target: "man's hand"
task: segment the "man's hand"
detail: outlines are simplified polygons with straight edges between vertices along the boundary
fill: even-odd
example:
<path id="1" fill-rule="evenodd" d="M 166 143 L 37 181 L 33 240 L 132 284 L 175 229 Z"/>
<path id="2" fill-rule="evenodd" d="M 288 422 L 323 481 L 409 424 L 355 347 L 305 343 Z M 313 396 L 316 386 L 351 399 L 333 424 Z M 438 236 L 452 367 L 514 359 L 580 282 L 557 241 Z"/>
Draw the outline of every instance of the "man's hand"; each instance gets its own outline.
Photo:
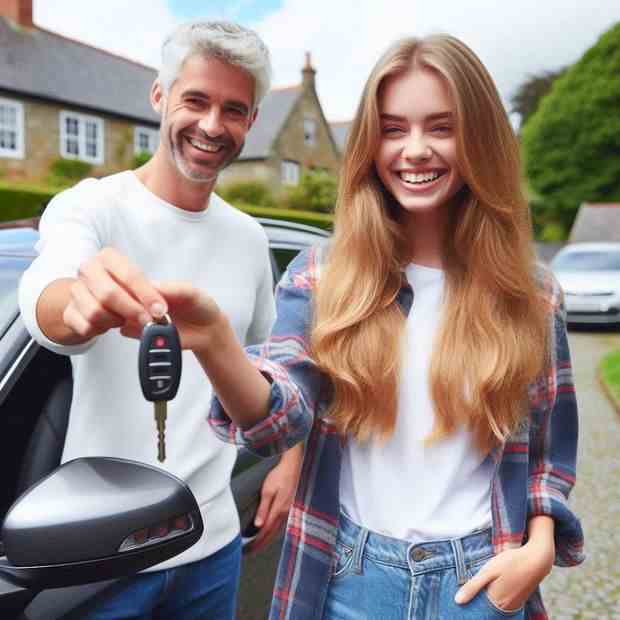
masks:
<path id="1" fill-rule="evenodd" d="M 129 322 L 144 325 L 153 317 L 158 319 L 167 312 L 167 305 L 163 297 L 148 280 L 139 268 L 126 257 L 113 248 L 105 248 L 92 258 L 82 264 L 75 279 L 60 280 L 47 287 L 40 296 L 37 306 L 37 318 L 43 332 L 51 339 L 62 344 L 73 344 L 84 342 L 113 328 L 121 327 Z"/>
<path id="2" fill-rule="evenodd" d="M 475 576 L 462 586 L 454 600 L 460 604 L 468 603 L 486 586 L 488 598 L 500 609 L 506 611 L 518 609 L 523 605 L 535 589 L 550 572 L 553 566 L 555 551 L 553 540 L 553 526 L 539 521 L 550 519 L 546 517 L 537 517 L 540 525 L 546 528 L 546 533 L 539 528 L 537 537 L 532 537 L 532 528 L 530 528 L 530 540 L 522 547 L 502 552 L 488 561 Z"/>
<path id="3" fill-rule="evenodd" d="M 265 547 L 277 536 L 288 516 L 289 510 L 294 498 L 303 459 L 303 446 L 300 444 L 290 449 L 282 455 L 280 462 L 266 477 L 261 490 L 261 499 L 254 522 L 255 526 L 260 530 L 257 536 L 248 546 L 248 551 L 255 552 Z"/>

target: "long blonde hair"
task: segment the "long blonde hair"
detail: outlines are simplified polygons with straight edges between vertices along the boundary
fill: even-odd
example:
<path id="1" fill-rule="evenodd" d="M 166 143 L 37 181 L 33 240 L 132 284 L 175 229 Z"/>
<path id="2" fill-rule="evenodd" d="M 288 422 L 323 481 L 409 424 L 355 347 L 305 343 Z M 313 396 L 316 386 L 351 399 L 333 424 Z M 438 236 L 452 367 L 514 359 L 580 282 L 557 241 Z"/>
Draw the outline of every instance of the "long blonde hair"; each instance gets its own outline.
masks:
<path id="1" fill-rule="evenodd" d="M 475 54 L 459 40 L 447 35 L 437 35 L 422 39 L 404 39 L 391 46 L 374 67 L 364 89 L 345 150 L 337 201 L 334 237 L 316 291 L 310 350 L 319 366 L 332 379 L 333 395 L 330 413 L 340 432 L 364 441 L 372 437 L 388 437 L 394 430 L 397 411 L 405 317 L 396 300 L 403 281 L 402 271 L 409 251 L 399 221 L 399 207 L 380 181 L 373 163 L 381 138 L 378 96 L 385 77 L 403 74 L 415 66 L 431 70 L 445 80 L 455 106 L 458 169 L 465 184 L 451 213 L 444 246 L 445 302 L 430 366 L 430 390 L 436 413 L 435 427 L 428 441 L 443 439 L 461 426 L 471 430 L 481 451 L 504 441 L 524 417 L 528 385 L 542 369 L 547 353 L 547 311 L 537 281 L 528 207 L 522 191 L 518 144 L 491 77 Z"/>

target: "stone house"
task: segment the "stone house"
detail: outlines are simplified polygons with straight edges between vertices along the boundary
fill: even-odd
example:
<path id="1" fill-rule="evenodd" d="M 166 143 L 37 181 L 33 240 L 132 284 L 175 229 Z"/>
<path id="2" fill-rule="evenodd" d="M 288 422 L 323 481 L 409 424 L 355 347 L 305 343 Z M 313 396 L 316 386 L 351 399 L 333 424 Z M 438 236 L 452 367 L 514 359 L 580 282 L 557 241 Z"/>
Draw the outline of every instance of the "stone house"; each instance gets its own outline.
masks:
<path id="1" fill-rule="evenodd" d="M 583 203 L 580 207 L 572 227 L 569 239 L 569 243 L 588 242 L 620 242 L 620 203 Z"/>
<path id="2" fill-rule="evenodd" d="M 91 174 L 100 176 L 129 167 L 135 154 L 140 151 L 154 152 L 159 139 L 159 117 L 150 106 L 149 91 L 156 74 L 154 69 L 38 27 L 32 23 L 32 0 L 0 0 L 0 154 L 0 177 L 9 180 L 44 181 L 49 173 L 51 164 L 59 158 L 80 160 L 92 166 Z"/>
<path id="3" fill-rule="evenodd" d="M 339 150 L 342 153 L 344 150 L 349 131 L 353 121 L 334 121 L 330 123 L 330 128 L 335 140 Z"/>
<path id="4" fill-rule="evenodd" d="M 220 174 L 219 181 L 220 185 L 249 180 L 261 180 L 277 192 L 288 186 L 297 185 L 304 171 L 313 170 L 323 170 L 337 175 L 340 162 L 340 151 L 322 109 L 315 87 L 316 70 L 312 66 L 309 52 L 302 70 L 302 82 L 292 87 L 273 89 L 261 103 L 256 121 L 248 135 L 243 151 L 234 163 Z"/>
<path id="5" fill-rule="evenodd" d="M 155 152 L 159 139 L 159 117 L 150 106 L 149 91 L 157 73 L 155 69 L 38 27 L 32 22 L 32 0 L 0 0 L 0 115 L 0 179 L 44 183 L 50 172 L 50 166 L 58 159 L 80 160 L 91 165 L 90 175 L 101 176 L 131 167 L 134 156 L 140 151 Z M 239 159 L 220 175 L 221 184 L 242 180 L 263 180 L 276 192 L 285 186 L 298 184 L 304 170 L 320 169 L 336 174 L 339 168 L 340 151 L 324 115 L 315 88 L 315 72 L 308 53 L 302 73 L 302 83 L 292 87 L 272 90 L 261 104 L 257 120 L 249 134 Z"/>

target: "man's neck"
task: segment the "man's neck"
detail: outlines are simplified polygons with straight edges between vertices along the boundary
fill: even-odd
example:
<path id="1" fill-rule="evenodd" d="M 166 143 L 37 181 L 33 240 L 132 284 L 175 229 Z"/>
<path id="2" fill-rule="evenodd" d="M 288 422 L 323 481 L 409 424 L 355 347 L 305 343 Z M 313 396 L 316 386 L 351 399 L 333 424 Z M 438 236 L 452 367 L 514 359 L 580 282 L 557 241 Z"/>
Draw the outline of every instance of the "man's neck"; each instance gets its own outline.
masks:
<path id="1" fill-rule="evenodd" d="M 194 212 L 204 211 L 208 206 L 210 196 L 217 180 L 202 182 L 193 182 L 183 177 L 169 166 L 162 164 L 156 154 L 151 160 L 135 171 L 136 176 L 148 190 L 163 200 L 181 209 Z"/>

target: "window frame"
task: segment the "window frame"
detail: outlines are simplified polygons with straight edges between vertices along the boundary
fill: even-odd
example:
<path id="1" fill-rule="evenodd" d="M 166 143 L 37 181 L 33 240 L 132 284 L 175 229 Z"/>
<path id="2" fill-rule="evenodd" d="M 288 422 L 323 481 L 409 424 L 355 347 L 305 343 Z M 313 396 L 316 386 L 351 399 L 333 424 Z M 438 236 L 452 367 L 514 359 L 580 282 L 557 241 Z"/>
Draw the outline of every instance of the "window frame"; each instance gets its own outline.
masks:
<path id="1" fill-rule="evenodd" d="M 281 160 L 280 173 L 280 177 L 282 184 L 290 186 L 295 186 L 299 185 L 301 177 L 301 167 L 298 161 L 286 159 Z"/>
<path id="2" fill-rule="evenodd" d="M 316 146 L 317 142 L 317 134 L 318 124 L 316 120 L 309 117 L 305 117 L 303 121 L 304 141 L 304 145 L 311 147 Z"/>
<path id="3" fill-rule="evenodd" d="M 16 148 L 13 149 L 0 146 L 0 157 L 5 158 L 24 159 L 25 155 L 25 138 L 24 115 L 24 104 L 17 100 L 0 97 L 0 106 L 12 107 L 16 113 L 16 125 L 15 129 L 16 137 Z M 10 131 L 12 127 L 0 127 L 0 129 L 7 129 Z"/>
<path id="4" fill-rule="evenodd" d="M 83 161 L 88 163 L 102 165 L 105 160 L 105 120 L 99 117 L 66 110 L 61 110 L 59 114 L 59 121 L 60 129 L 59 133 L 60 145 L 60 154 L 63 158 Z M 74 135 L 77 142 L 77 154 L 69 152 L 67 148 L 67 139 L 71 134 L 67 134 L 66 125 L 67 119 L 72 119 L 77 121 L 77 134 Z M 87 145 L 89 141 L 87 135 L 87 123 L 93 123 L 97 128 L 97 134 L 95 143 L 97 148 L 97 156 L 91 156 L 87 154 Z"/>
<path id="5" fill-rule="evenodd" d="M 159 144 L 160 133 L 158 128 L 136 125 L 134 128 L 134 154 L 137 155 L 142 152 L 145 151 L 152 155 L 154 154 Z M 140 148 L 140 135 L 144 135 L 148 136 L 149 148 L 153 139 L 154 142 L 154 147 L 145 149 Z"/>

